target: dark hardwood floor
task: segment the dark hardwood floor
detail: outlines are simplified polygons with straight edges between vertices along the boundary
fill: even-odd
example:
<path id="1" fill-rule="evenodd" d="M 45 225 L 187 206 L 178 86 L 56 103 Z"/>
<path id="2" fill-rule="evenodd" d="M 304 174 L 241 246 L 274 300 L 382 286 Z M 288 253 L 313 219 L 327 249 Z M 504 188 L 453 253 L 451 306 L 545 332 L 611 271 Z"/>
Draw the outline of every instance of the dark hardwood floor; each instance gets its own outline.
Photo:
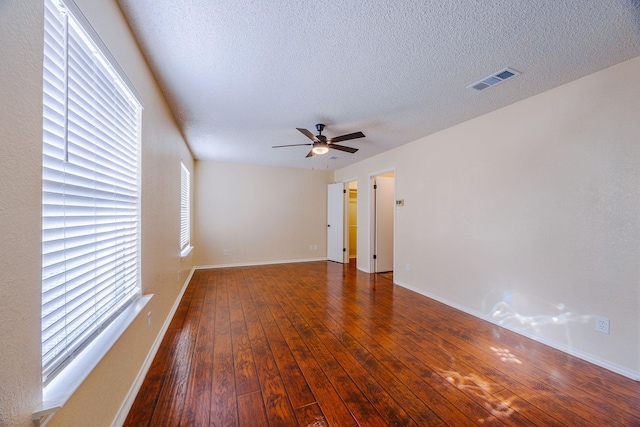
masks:
<path id="1" fill-rule="evenodd" d="M 389 279 L 358 272 L 354 266 L 325 262 L 203 270 L 196 270 L 124 425 L 131 426 L 367 426 L 494 425 L 525 426 L 640 426 L 640 383 L 598 367 L 394 285 Z"/>

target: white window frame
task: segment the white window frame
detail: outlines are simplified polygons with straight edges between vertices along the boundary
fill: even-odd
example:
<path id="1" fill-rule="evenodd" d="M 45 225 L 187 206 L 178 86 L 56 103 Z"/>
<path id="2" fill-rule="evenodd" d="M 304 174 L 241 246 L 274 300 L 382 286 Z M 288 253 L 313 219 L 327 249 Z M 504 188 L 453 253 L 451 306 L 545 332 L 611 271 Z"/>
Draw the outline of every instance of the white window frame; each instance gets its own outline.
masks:
<path id="1" fill-rule="evenodd" d="M 181 181 L 180 228 L 180 245 L 181 257 L 187 256 L 193 248 L 190 237 L 191 233 L 191 215 L 190 172 L 183 162 L 180 162 L 181 166 Z"/>
<path id="2" fill-rule="evenodd" d="M 45 0 L 45 26 L 43 94 L 43 241 L 42 291 L 43 402 L 32 417 L 39 422 L 62 406 L 146 305 L 152 296 L 141 296 L 140 263 L 140 137 L 142 105 L 139 97 L 110 53 L 72 0 Z"/>

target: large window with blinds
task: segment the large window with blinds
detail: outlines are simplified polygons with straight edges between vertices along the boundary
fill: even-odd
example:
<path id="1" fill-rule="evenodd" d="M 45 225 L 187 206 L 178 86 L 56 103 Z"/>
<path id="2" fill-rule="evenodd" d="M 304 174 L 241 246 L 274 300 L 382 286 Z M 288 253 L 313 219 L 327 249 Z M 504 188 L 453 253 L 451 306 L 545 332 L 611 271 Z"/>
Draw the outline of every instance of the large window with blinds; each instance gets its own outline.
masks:
<path id="1" fill-rule="evenodd" d="M 190 174 L 185 165 L 181 162 L 181 204 L 180 227 L 180 236 L 181 254 L 185 255 L 190 249 Z"/>
<path id="2" fill-rule="evenodd" d="M 43 101 L 42 287 L 42 351 L 43 379 L 46 383 L 128 306 L 140 295 L 139 266 L 139 147 L 141 106 L 121 73 L 92 30 L 82 23 L 83 19 L 71 1 L 66 5 L 59 0 L 45 0 L 45 23 Z"/>

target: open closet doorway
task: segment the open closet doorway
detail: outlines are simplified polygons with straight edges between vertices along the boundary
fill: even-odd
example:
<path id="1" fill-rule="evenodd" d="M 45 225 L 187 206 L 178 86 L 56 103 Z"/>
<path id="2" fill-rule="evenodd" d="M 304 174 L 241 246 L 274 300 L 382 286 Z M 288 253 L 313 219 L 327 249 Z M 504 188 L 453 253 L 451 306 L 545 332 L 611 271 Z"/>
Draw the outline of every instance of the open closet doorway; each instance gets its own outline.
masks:
<path id="1" fill-rule="evenodd" d="M 394 232 L 395 220 L 394 216 L 395 212 L 395 173 L 393 171 L 377 175 L 372 177 L 372 186 L 373 192 L 372 203 L 373 219 L 372 224 L 373 228 L 372 233 L 373 273 L 385 273 L 392 274 L 394 269 Z"/>
<path id="2" fill-rule="evenodd" d="M 349 262 L 350 265 L 357 266 L 357 212 L 358 190 L 358 185 L 357 181 L 351 181 L 347 183 L 348 194 L 347 221 L 348 236 L 347 241 L 348 247 L 347 247 Z"/>

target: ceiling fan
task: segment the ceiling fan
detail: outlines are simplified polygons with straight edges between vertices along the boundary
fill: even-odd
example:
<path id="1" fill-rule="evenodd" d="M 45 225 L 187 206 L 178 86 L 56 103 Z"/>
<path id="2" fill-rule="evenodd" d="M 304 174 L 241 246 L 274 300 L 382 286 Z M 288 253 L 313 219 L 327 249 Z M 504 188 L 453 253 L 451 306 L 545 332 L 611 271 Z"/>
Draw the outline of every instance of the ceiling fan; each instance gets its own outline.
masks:
<path id="1" fill-rule="evenodd" d="M 357 132 L 343 135 L 331 138 L 327 138 L 322 132 L 325 128 L 325 124 L 316 124 L 318 135 L 314 136 L 309 130 L 300 128 L 295 128 L 314 142 L 312 143 L 274 146 L 271 148 L 277 148 L 297 146 L 312 146 L 311 150 L 306 157 L 311 157 L 317 154 L 326 154 L 330 148 L 350 153 L 354 153 L 358 151 L 358 149 L 337 144 L 335 143 L 364 137 L 366 136 L 361 132 Z"/>

